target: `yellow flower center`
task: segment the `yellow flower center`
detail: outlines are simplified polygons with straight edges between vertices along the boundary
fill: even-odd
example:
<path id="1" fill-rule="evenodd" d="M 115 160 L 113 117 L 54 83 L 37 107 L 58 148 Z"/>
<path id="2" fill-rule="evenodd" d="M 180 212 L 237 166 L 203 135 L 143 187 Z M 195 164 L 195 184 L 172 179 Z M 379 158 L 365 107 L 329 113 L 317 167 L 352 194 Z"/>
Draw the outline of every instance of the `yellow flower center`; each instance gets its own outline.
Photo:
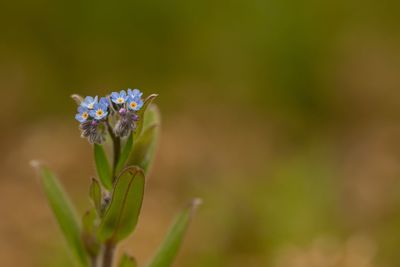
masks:
<path id="1" fill-rule="evenodd" d="M 83 112 L 85 113 L 81 113 L 83 114 L 81 115 L 83 119 L 87 119 L 89 115 L 88 114 L 87 112 Z"/>
<path id="2" fill-rule="evenodd" d="M 88 108 L 91 109 L 93 109 L 94 103 L 90 103 L 89 105 L 88 103 Z"/>
<path id="3" fill-rule="evenodd" d="M 100 109 L 96 111 L 96 115 L 98 116 L 102 116 L 103 115 L 103 111 Z"/>
<path id="4" fill-rule="evenodd" d="M 124 99 L 122 98 L 118 98 L 117 101 L 119 103 L 123 103 L 124 101 Z"/>
<path id="5" fill-rule="evenodd" d="M 136 102 L 132 101 L 130 104 L 130 106 L 132 109 L 136 108 L 137 104 Z"/>

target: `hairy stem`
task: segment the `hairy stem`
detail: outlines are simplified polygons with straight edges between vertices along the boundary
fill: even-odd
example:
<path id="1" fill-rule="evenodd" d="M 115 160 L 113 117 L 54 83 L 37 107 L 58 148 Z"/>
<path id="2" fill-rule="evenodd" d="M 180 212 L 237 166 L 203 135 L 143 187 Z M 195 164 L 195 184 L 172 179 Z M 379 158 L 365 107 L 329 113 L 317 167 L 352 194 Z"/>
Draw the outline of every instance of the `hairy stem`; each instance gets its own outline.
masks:
<path id="1" fill-rule="evenodd" d="M 115 244 L 112 242 L 106 242 L 104 246 L 103 256 L 102 263 L 102 267 L 112 267 L 113 260 L 115 249 Z"/>

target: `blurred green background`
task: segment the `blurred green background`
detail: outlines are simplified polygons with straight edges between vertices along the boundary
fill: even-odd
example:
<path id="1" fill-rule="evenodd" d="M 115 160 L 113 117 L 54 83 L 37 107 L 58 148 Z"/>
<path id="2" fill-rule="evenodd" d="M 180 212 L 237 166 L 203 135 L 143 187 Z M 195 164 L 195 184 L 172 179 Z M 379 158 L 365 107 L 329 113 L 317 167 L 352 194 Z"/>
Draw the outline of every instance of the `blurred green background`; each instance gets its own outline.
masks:
<path id="1" fill-rule="evenodd" d="M 194 196 L 203 198 L 204 202 L 191 227 L 175 266 L 210 267 L 262 266 L 281 267 L 346 267 L 399 266 L 400 222 L 400 1 L 315 0 L 169 1 L 38 1 L 0 1 L 0 86 L 2 94 L 1 108 L 0 159 L 0 257 L 2 266 L 29 267 L 72 266 L 62 238 L 28 162 L 32 159 L 45 160 L 59 175 L 81 212 L 88 207 L 87 193 L 90 176 L 95 174 L 89 144 L 79 137 L 78 123 L 74 119 L 76 106 L 68 96 L 75 92 L 84 95 L 101 95 L 127 87 L 139 88 L 147 94 L 160 93 L 157 102 L 163 114 L 162 135 L 154 168 L 148 181 L 142 216 L 132 239 L 124 243 L 122 249 L 134 254 L 142 264 L 146 261 L 160 242 L 175 214 Z"/>

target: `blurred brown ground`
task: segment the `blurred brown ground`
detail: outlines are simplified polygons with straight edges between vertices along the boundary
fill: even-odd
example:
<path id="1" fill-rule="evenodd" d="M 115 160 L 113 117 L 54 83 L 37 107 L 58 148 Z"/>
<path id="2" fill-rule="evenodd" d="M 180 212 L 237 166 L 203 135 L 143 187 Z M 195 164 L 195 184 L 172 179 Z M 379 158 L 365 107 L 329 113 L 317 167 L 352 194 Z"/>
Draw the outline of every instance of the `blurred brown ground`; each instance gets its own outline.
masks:
<path id="1" fill-rule="evenodd" d="M 42 0 L 38 2 L 19 1 L 0 4 L 0 87 L 2 92 L 0 147 L 0 265 L 18 267 L 72 266 L 71 259 L 29 163 L 31 159 L 43 160 L 56 171 L 80 212 L 88 207 L 87 192 L 90 178 L 94 173 L 90 144 L 79 137 L 73 101 L 69 99 L 69 94 L 98 95 L 128 87 L 138 87 L 146 93 L 160 93 L 157 101 L 162 113 L 162 133 L 156 160 L 148 180 L 143 210 L 137 231 L 121 248 L 133 254 L 142 264 L 150 257 L 161 240 L 175 214 L 194 196 L 205 200 L 191 226 L 176 266 L 202 267 L 206 266 L 343 267 L 399 266 L 400 220 L 400 48 L 398 1 L 256 1 L 211 1 L 93 2 L 54 2 Z"/>

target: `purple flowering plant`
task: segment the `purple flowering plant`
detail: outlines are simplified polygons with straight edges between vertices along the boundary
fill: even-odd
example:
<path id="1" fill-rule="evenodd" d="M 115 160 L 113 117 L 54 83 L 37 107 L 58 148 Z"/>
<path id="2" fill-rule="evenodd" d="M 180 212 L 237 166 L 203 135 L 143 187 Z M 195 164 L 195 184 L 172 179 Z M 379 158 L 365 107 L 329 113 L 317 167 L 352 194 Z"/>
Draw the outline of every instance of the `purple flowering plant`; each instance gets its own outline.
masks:
<path id="1" fill-rule="evenodd" d="M 75 118 L 78 122 L 82 137 L 87 139 L 92 146 L 97 175 L 91 178 L 91 182 L 89 190 L 90 207 L 81 219 L 77 219 L 75 210 L 62 186 L 52 171 L 47 167 L 37 161 L 32 161 L 32 165 L 38 170 L 46 197 L 74 257 L 76 266 L 83 267 L 134 267 L 139 266 L 134 257 L 125 253 L 118 261 L 114 259 L 115 251 L 122 240 L 128 238 L 135 230 L 139 217 L 143 200 L 145 181 L 155 154 L 160 125 L 160 114 L 157 107 L 152 101 L 158 96 L 154 93 L 145 98 L 140 90 L 137 89 L 115 92 L 103 97 L 94 97 L 88 96 L 84 98 L 78 95 L 71 95 L 78 106 Z M 177 216 L 165 239 L 149 262 L 142 266 L 153 267 L 167 267 L 171 266 L 181 244 L 182 240 L 194 211 L 200 200 L 196 199 Z M 108 154 L 105 145 L 112 145 L 112 152 Z"/>

